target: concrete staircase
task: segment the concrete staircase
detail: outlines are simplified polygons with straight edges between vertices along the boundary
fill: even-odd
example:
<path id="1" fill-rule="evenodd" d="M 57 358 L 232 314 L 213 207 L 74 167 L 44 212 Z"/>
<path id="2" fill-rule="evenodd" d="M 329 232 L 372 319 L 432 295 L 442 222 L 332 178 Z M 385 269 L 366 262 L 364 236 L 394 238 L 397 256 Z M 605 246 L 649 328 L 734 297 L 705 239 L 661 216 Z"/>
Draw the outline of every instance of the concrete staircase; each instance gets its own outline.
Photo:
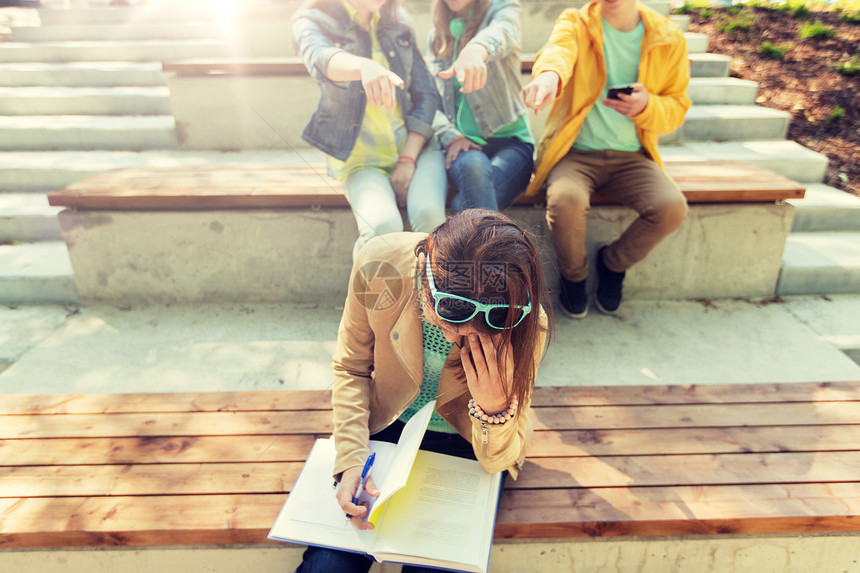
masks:
<path id="1" fill-rule="evenodd" d="M 12 42 L 0 43 L 0 303 L 77 302 L 71 270 L 57 221 L 57 210 L 47 205 L 46 194 L 90 174 L 117 167 L 142 165 L 213 164 L 228 162 L 284 163 L 303 159 L 280 150 L 229 152 L 178 150 L 174 119 L 160 61 L 201 57 L 224 57 L 249 51 L 230 44 L 227 32 L 210 13 L 190 5 L 139 12 L 133 21 L 131 9 L 40 10 L 42 26 L 13 27 Z M 755 105 L 757 84 L 729 77 L 730 58 L 708 53 L 706 36 L 687 33 L 693 77 L 689 92 L 694 104 L 683 127 L 662 139 L 664 157 L 680 160 L 743 160 L 759 164 L 811 186 L 807 199 L 795 202 L 797 217 L 786 251 L 778 295 L 860 291 L 860 199 L 822 185 L 827 158 L 785 139 L 789 115 Z M 527 42 L 546 37 L 529 24 Z M 687 17 L 672 16 L 686 32 Z M 668 1 L 652 4 L 668 14 Z M 313 150 L 301 149 L 302 157 L 315 157 Z"/>
<path id="2" fill-rule="evenodd" d="M 140 152 L 155 149 L 161 154 L 176 147 L 175 123 L 170 108 L 169 92 L 161 68 L 161 60 L 231 56 L 231 48 L 225 30 L 210 17 L 201 20 L 201 11 L 173 8 L 147 12 L 144 20 L 126 20 L 135 12 L 128 9 L 97 8 L 77 10 L 48 8 L 39 11 L 42 26 L 12 26 L 12 42 L 0 43 L 0 303 L 77 303 L 77 297 L 67 252 L 56 217 L 58 210 L 48 206 L 46 194 L 94 172 L 115 167 L 138 165 L 153 158 Z"/>

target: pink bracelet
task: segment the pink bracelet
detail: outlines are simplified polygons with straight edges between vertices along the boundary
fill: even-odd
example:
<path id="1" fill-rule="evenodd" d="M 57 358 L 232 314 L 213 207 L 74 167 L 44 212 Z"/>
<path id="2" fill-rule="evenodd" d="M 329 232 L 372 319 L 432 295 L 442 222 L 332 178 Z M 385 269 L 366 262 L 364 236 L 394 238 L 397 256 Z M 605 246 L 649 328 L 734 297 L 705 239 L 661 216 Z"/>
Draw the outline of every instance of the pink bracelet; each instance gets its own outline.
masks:
<path id="1" fill-rule="evenodd" d="M 514 398 L 507 409 L 497 414 L 491 415 L 486 414 L 474 399 L 470 399 L 468 406 L 469 408 L 469 414 L 479 420 L 494 424 L 503 424 L 510 420 L 515 416 L 518 406 L 518 399 Z"/>
<path id="2" fill-rule="evenodd" d="M 412 165 L 414 167 L 416 167 L 417 163 L 416 159 L 409 156 L 401 155 L 397 158 L 397 163 L 404 163 Z"/>

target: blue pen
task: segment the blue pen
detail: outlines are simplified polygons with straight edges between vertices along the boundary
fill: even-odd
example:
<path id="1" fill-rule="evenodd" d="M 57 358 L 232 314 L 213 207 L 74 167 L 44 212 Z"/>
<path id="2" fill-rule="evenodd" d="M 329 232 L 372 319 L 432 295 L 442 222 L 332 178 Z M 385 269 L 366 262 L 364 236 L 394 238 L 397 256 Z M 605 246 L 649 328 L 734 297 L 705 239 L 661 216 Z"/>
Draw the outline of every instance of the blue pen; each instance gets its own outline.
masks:
<path id="1" fill-rule="evenodd" d="M 370 470 L 374 462 L 376 453 L 374 451 L 368 458 L 363 468 L 359 484 L 355 493 L 352 499 L 352 504 L 358 505 L 359 498 L 363 492 L 368 475 L 369 477 Z M 347 518 L 352 518 L 348 513 Z"/>

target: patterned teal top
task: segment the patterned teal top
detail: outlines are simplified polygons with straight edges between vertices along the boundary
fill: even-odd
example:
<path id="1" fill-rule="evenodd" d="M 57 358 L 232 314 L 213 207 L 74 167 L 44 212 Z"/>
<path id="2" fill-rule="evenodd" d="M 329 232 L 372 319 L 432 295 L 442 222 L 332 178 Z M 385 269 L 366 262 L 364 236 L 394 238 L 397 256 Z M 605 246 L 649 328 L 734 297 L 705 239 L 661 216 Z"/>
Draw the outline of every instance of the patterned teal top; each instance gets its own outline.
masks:
<path id="1" fill-rule="evenodd" d="M 439 380 L 444 366 L 453 344 L 446 340 L 440 328 L 425 321 L 423 321 L 423 375 L 419 394 L 412 404 L 408 406 L 399 419 L 404 422 L 408 421 L 419 409 L 437 397 Z M 428 425 L 428 430 L 447 433 L 456 433 L 455 429 L 434 410 Z"/>

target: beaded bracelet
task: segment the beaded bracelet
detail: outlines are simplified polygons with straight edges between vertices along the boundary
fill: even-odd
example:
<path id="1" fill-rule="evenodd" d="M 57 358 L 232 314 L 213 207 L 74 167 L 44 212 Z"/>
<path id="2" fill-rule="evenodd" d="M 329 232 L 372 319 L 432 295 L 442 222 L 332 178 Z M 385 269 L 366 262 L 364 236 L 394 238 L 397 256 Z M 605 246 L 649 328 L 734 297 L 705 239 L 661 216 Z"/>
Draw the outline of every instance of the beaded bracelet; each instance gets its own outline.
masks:
<path id="1" fill-rule="evenodd" d="M 469 414 L 479 420 L 494 424 L 502 425 L 513 418 L 517 410 L 518 404 L 517 398 L 514 398 L 507 409 L 498 414 L 490 415 L 486 414 L 473 398 L 468 402 Z"/>
<path id="2" fill-rule="evenodd" d="M 409 156 L 401 155 L 397 158 L 397 163 L 404 163 L 412 165 L 414 167 L 416 167 L 417 163 L 416 159 Z"/>

